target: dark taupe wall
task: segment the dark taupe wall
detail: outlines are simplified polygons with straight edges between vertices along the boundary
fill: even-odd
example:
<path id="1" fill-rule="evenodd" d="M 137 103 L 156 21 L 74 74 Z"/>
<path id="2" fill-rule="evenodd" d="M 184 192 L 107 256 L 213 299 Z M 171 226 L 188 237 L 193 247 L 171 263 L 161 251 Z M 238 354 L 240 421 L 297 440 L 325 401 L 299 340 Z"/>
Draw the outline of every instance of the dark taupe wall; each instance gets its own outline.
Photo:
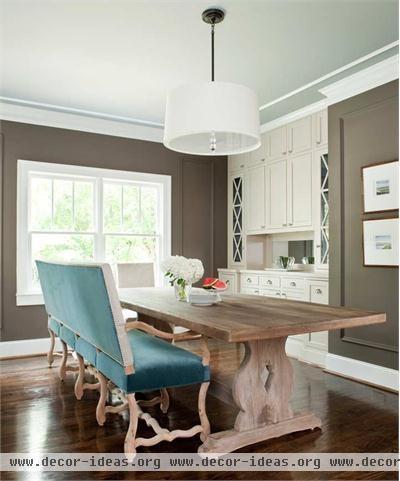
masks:
<path id="1" fill-rule="evenodd" d="M 2 341 L 47 337 L 45 312 L 43 306 L 16 307 L 16 204 L 17 160 L 21 159 L 48 162 L 171 175 L 172 179 L 172 253 L 201 258 L 207 274 L 215 274 L 217 268 L 226 266 L 227 255 L 226 251 L 227 241 L 226 223 L 227 207 L 227 158 L 220 158 L 185 156 L 166 149 L 162 144 L 81 132 L 3 121 L 1 125 L 3 144 L 3 203 L 2 207 L 3 233 L 2 252 L 3 256 L 2 273 Z"/>
<path id="2" fill-rule="evenodd" d="M 391 368 L 398 368 L 398 268 L 363 267 L 362 240 L 362 194 L 361 167 L 378 162 L 398 159 L 398 82 L 392 82 L 332 106 L 328 112 L 329 117 L 330 209 L 330 303 L 387 312 L 387 324 L 330 332 L 329 337 L 329 352 Z M 368 215 L 369 219 L 387 217 L 382 214 L 373 216 Z"/>

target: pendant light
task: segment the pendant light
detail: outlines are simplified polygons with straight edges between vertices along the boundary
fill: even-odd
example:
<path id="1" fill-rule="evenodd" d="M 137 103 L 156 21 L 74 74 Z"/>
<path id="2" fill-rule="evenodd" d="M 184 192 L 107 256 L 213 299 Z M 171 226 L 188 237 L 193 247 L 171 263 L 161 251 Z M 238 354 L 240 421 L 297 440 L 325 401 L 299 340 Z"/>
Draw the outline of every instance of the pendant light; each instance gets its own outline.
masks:
<path id="1" fill-rule="evenodd" d="M 214 35 L 215 25 L 221 22 L 226 14 L 222 9 L 211 8 L 204 11 L 202 15 L 203 21 L 211 25 L 211 82 L 207 82 L 190 85 L 183 85 L 172 90 L 167 96 L 164 135 L 164 145 L 172 150 L 184 153 L 199 155 L 229 155 L 249 152 L 256 149 L 261 145 L 260 138 L 260 127 L 258 101 L 255 92 L 244 86 L 228 82 L 214 81 Z"/>

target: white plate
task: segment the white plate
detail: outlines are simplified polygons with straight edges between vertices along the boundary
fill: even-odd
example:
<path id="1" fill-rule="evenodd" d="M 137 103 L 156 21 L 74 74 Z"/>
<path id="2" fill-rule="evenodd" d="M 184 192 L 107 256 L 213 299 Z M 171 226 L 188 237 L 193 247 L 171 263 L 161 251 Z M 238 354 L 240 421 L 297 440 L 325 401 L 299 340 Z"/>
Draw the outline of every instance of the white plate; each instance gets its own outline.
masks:
<path id="1" fill-rule="evenodd" d="M 217 302 L 216 300 L 215 302 L 207 303 L 195 303 L 191 302 L 190 304 L 194 306 L 205 307 L 211 306 L 218 303 Z"/>

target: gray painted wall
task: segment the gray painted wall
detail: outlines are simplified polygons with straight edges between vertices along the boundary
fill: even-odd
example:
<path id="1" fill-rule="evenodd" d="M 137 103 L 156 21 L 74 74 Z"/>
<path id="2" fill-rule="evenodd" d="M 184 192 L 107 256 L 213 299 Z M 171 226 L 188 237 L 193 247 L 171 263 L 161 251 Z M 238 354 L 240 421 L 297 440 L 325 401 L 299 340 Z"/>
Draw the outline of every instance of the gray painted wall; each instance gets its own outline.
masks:
<path id="1" fill-rule="evenodd" d="M 2 273 L 1 280 L 3 325 L 1 332 L 3 341 L 47 337 L 46 317 L 43 306 L 16 307 L 16 210 L 17 160 L 20 159 L 162 174 L 172 175 L 172 253 L 201 258 L 207 274 L 215 274 L 217 268 L 226 265 L 227 227 L 227 158 L 197 157 L 179 154 L 166 149 L 162 144 L 137 140 L 3 121 L 1 126 L 3 144 L 2 201 Z"/>
<path id="2" fill-rule="evenodd" d="M 361 167 L 374 163 L 398 159 L 398 82 L 392 82 L 329 107 L 329 124 L 330 204 L 330 300 L 332 304 L 363 308 L 387 312 L 387 324 L 329 332 L 329 352 L 391 368 L 398 368 L 398 268 L 363 267 L 362 238 L 362 192 Z M 393 217 L 393 212 L 391 215 L 385 214 L 368 215 L 367 219 Z"/>

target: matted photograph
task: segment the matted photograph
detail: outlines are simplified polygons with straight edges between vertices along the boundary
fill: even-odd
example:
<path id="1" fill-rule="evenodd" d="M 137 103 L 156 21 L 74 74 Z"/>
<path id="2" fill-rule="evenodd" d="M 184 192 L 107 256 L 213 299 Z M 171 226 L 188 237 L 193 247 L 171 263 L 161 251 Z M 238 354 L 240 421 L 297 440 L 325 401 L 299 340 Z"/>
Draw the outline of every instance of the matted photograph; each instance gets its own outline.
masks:
<path id="1" fill-rule="evenodd" d="M 399 205 L 398 176 L 398 161 L 390 161 L 374 165 L 363 167 L 362 170 L 364 202 L 363 209 L 365 213 L 379 212 L 398 209 Z"/>
<path id="2" fill-rule="evenodd" d="M 364 261 L 364 266 L 399 266 L 399 260 L 398 239 L 399 219 L 395 218 L 385 219 L 363 221 L 363 239 Z"/>

